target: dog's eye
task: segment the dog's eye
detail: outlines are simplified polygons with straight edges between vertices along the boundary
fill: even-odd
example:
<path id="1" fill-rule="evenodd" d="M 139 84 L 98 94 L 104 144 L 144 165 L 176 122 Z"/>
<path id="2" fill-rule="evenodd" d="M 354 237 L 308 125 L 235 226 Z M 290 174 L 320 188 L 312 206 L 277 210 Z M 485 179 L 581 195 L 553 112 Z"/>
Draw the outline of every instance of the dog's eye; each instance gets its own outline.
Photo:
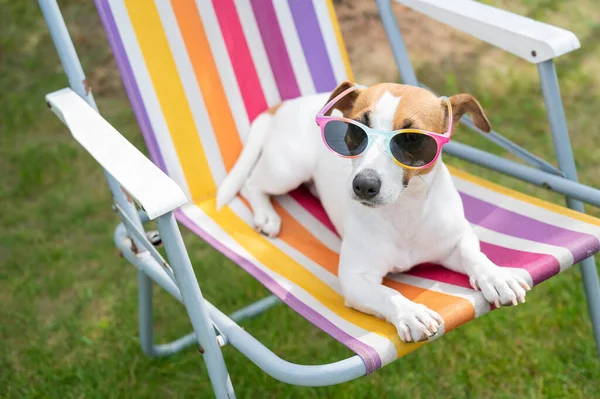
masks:
<path id="1" fill-rule="evenodd" d="M 357 126 L 352 124 L 348 124 L 348 127 L 346 132 L 345 139 L 346 144 L 350 150 L 355 150 L 362 145 L 366 137 L 365 132 L 361 128 Z"/>

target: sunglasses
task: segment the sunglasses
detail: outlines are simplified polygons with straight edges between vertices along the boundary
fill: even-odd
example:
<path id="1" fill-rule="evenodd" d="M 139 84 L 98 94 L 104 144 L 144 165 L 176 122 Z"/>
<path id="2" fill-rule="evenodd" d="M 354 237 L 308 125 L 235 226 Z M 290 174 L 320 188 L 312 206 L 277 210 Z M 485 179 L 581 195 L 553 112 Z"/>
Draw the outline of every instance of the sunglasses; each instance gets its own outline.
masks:
<path id="1" fill-rule="evenodd" d="M 399 164 L 408 169 L 420 169 L 428 167 L 436 161 L 440 154 L 443 146 L 449 142 L 452 134 L 451 130 L 453 124 L 451 103 L 447 97 L 441 97 L 446 103 L 448 110 L 448 130 L 443 134 L 417 129 L 403 129 L 395 131 L 382 131 L 373 129 L 357 121 L 348 118 L 329 116 L 325 115 L 339 100 L 349 93 L 364 86 L 355 85 L 341 93 L 325 105 L 316 116 L 316 123 L 320 126 L 323 140 L 328 148 L 339 156 L 347 158 L 354 158 L 359 156 L 367 150 L 374 141 L 376 135 L 385 137 L 385 148 L 389 155 Z"/>

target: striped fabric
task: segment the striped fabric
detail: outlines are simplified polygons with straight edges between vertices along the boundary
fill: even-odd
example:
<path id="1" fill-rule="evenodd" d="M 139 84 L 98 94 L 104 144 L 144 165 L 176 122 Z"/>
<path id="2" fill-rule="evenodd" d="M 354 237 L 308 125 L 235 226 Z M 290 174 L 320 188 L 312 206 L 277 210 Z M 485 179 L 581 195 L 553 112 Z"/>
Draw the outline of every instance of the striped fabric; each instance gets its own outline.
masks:
<path id="1" fill-rule="evenodd" d="M 283 220 L 281 236 L 272 240 L 253 232 L 249 207 L 238 198 L 226 209 L 216 213 L 214 199 L 216 188 L 239 155 L 250 123 L 260 112 L 282 100 L 312 93 L 330 91 L 341 81 L 352 76 L 330 0 L 155 0 L 95 0 L 152 159 L 182 187 L 191 202 L 176 212 L 178 220 L 242 267 L 301 315 L 355 352 L 364 360 L 369 373 L 422 345 L 401 343 L 392 324 L 344 307 L 337 275 L 340 241 L 318 201 L 303 189 L 277 199 L 275 205 Z M 468 219 L 472 222 L 482 242 L 483 251 L 498 265 L 513 268 L 531 283 L 538 284 L 597 251 L 600 245 L 600 220 L 496 186 L 457 170 L 451 170 L 463 199 Z M 491 310 L 481 294 L 472 290 L 466 277 L 434 265 L 423 265 L 406 274 L 389 276 L 384 283 L 411 299 L 435 310 L 444 318 L 446 332 Z"/>

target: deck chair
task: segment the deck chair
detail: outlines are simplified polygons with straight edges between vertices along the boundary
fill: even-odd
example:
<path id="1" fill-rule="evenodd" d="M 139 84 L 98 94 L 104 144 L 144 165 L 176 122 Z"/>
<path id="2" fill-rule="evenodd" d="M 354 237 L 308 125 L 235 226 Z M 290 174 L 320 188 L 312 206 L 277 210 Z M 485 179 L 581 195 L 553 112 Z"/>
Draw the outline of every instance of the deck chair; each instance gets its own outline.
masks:
<path id="1" fill-rule="evenodd" d="M 235 396 L 220 347 L 231 344 L 273 378 L 295 385 L 320 386 L 344 382 L 373 372 L 423 345 L 401 343 L 394 327 L 384 321 L 345 307 L 336 275 L 340 240 L 318 201 L 303 188 L 273 201 L 284 222 L 280 237 L 272 240 L 253 231 L 250 208 L 239 198 L 221 212 L 215 209 L 215 191 L 241 151 L 251 121 L 262 111 L 283 100 L 335 88 L 340 81 L 353 78 L 331 0 L 172 0 L 95 0 L 128 95 L 149 151 L 151 162 L 101 117 L 55 0 L 39 0 L 71 87 L 47 95 L 46 102 L 80 143 L 103 168 L 114 198 L 114 208 L 121 220 L 115 232 L 115 242 L 125 258 L 139 270 L 139 308 L 141 347 L 148 356 L 166 356 L 194 343 L 200 347 L 217 398 Z M 600 247 L 600 220 L 584 215 L 581 201 L 600 206 L 600 191 L 578 183 L 552 59 L 579 47 L 578 39 L 570 32 L 475 2 L 442 2 L 430 0 L 407 0 L 399 2 L 538 65 L 556 151 L 559 169 L 493 132 L 489 137 L 525 162 L 514 162 L 454 141 L 444 149 L 447 153 L 566 195 L 570 210 L 502 187 L 452 168 L 454 180 L 464 202 L 467 217 L 475 227 L 485 253 L 499 266 L 513 268 L 534 286 L 581 261 L 596 341 L 600 342 L 600 292 L 593 256 Z M 356 354 L 339 362 L 315 366 L 296 365 L 282 360 L 238 325 L 241 320 L 258 314 L 280 300 Z M 228 316 L 204 299 L 191 265 L 177 221 L 224 254 L 266 286 L 273 295 Z M 488 302 L 468 284 L 467 278 L 436 265 L 421 265 L 407 274 L 389 276 L 383 283 L 438 312 L 445 319 L 445 333 L 492 310 Z M 169 344 L 153 344 L 151 283 L 157 283 L 184 304 L 195 331 Z M 404 83 L 419 85 L 388 0 L 376 1 Z M 155 219 L 169 260 L 164 259 L 148 237 L 143 224 Z"/>

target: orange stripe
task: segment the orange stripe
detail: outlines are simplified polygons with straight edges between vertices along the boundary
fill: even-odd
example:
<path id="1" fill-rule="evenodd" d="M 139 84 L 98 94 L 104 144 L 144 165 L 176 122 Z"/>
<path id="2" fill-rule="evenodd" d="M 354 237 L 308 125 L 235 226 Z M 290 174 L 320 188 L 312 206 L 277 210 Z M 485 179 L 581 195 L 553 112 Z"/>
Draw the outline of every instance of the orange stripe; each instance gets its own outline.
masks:
<path id="1" fill-rule="evenodd" d="M 333 274 L 337 275 L 338 271 L 339 255 L 327 247 L 298 221 L 284 208 L 276 202 L 273 203 L 275 209 L 282 219 L 282 227 L 279 238 Z"/>
<path id="2" fill-rule="evenodd" d="M 126 4 L 127 11 L 138 42 L 164 117 L 169 130 L 191 194 L 193 198 L 201 198 L 210 193 L 214 193 L 216 189 L 197 131 L 196 127 L 184 89 L 154 2 L 145 0 L 128 0 Z M 202 182 L 202 185 L 192 184 L 194 182 Z"/>
<path id="3" fill-rule="evenodd" d="M 231 170 L 241 151 L 242 145 L 233 117 L 207 38 L 198 9 L 194 0 L 178 0 L 171 3 L 179 25 L 183 39 L 193 66 L 194 72 L 204 99 L 206 109 L 211 122 L 226 170 Z M 196 184 L 204 184 L 201 180 Z"/>
<path id="4" fill-rule="evenodd" d="M 473 304 L 468 300 L 463 298 L 437 292 L 406 284 L 385 278 L 383 284 L 398 291 L 404 296 L 414 302 L 423 304 L 435 311 L 444 319 L 446 333 L 457 327 L 470 321 L 475 318 L 475 310 Z"/>

